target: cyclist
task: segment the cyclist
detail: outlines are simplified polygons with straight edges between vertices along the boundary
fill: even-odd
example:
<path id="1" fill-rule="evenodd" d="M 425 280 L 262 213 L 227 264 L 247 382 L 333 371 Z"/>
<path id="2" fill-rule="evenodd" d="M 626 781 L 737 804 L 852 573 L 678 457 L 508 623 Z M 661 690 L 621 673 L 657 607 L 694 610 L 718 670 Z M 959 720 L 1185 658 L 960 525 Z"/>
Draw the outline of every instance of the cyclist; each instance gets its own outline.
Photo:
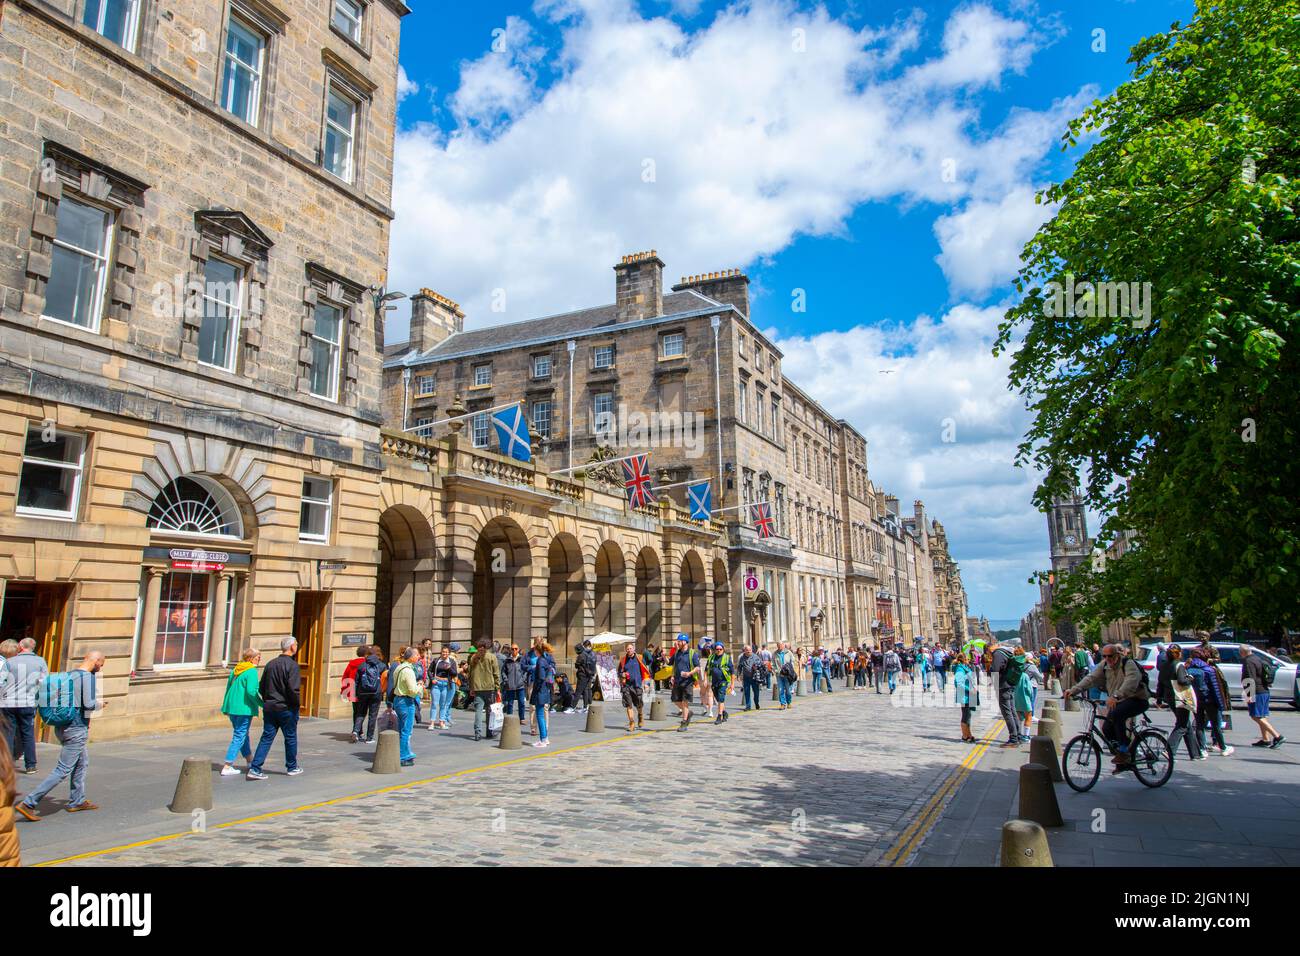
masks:
<path id="1" fill-rule="evenodd" d="M 1119 645 L 1107 644 L 1101 649 L 1102 665 L 1072 686 L 1066 693 L 1067 697 L 1080 697 L 1082 691 L 1095 687 L 1103 687 L 1109 698 L 1109 709 L 1102 723 L 1103 734 L 1116 750 L 1114 773 L 1120 773 L 1132 768 L 1132 756 L 1129 750 L 1128 722 L 1149 708 L 1149 692 L 1144 672 L 1137 662 L 1123 654 Z"/>

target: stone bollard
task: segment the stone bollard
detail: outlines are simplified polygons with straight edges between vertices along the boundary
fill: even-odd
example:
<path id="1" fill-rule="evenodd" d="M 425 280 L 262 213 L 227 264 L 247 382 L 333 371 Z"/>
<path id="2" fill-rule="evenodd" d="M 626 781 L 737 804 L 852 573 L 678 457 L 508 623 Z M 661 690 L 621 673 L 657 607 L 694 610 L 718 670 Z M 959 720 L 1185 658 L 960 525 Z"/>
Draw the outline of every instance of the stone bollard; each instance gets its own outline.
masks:
<path id="1" fill-rule="evenodd" d="M 499 734 L 499 741 L 498 748 L 511 750 L 522 748 L 521 732 L 522 734 L 521 723 L 513 715 L 507 714 Z"/>
<path id="2" fill-rule="evenodd" d="M 777 679 L 773 678 L 771 682 L 771 700 L 775 702 L 779 701 L 779 684 Z"/>
<path id="3" fill-rule="evenodd" d="M 1044 827 L 1059 827 L 1064 825 L 1048 767 L 1034 763 L 1027 763 L 1021 766 L 1019 773 L 1019 819 L 1035 822 Z"/>
<path id="4" fill-rule="evenodd" d="M 584 731 L 588 733 L 602 733 L 605 729 L 603 715 L 603 704 L 594 702 L 588 708 L 586 724 Z"/>
<path id="5" fill-rule="evenodd" d="M 1061 760 L 1051 738 L 1040 734 L 1032 737 L 1030 741 L 1029 763 L 1038 764 L 1048 767 L 1054 782 L 1063 782 L 1064 780 L 1061 768 Z"/>
<path id="6" fill-rule="evenodd" d="M 195 810 L 211 810 L 213 806 L 213 794 L 211 762 L 209 758 L 193 756 L 184 758 L 172 801 L 168 808 L 172 813 L 191 813 Z"/>
<path id="7" fill-rule="evenodd" d="M 1053 695 L 1060 696 L 1062 693 L 1062 688 L 1060 680 L 1054 677 L 1050 679 L 1050 691 Z"/>
<path id="8" fill-rule="evenodd" d="M 1054 867 L 1052 860 L 1046 833 L 1042 826 L 1032 821 L 1015 819 L 1007 821 L 1002 825 L 1000 863 L 1001 867 Z"/>
<path id="9" fill-rule="evenodd" d="M 386 730 L 379 733 L 372 766 L 372 773 L 381 774 L 391 774 L 400 773 L 400 738 L 398 732 L 393 730 Z"/>
<path id="10" fill-rule="evenodd" d="M 1073 697 L 1067 697 L 1065 700 L 1065 712 L 1078 712 L 1081 706 L 1078 700 Z"/>
<path id="11" fill-rule="evenodd" d="M 795 682 L 795 696 L 804 696 L 804 683 L 803 679 L 800 679 Z"/>
<path id="12" fill-rule="evenodd" d="M 1060 725 L 1059 720 L 1048 718 L 1041 718 L 1038 723 L 1038 734 L 1051 738 L 1055 752 L 1059 757 L 1062 752 L 1062 743 Z"/>
<path id="13" fill-rule="evenodd" d="M 1048 700 L 1044 703 L 1040 711 L 1039 720 L 1051 720 L 1060 723 L 1060 712 L 1056 702 Z"/>
<path id="14" fill-rule="evenodd" d="M 650 710 L 649 719 L 652 722 L 666 720 L 666 705 L 661 699 L 655 699 L 652 703 Z"/>

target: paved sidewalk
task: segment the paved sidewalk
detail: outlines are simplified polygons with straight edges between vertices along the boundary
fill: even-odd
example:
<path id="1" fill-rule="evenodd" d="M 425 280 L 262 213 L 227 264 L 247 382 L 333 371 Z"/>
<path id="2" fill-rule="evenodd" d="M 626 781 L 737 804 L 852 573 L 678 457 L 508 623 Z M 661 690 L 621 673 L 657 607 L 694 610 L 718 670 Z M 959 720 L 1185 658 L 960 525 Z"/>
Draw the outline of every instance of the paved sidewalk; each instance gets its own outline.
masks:
<path id="1" fill-rule="evenodd" d="M 1228 742 L 1236 747 L 1234 755 L 1192 762 L 1184 749 L 1175 758 L 1174 774 L 1166 786 L 1153 790 L 1142 785 L 1131 773 L 1112 777 L 1105 768 L 1095 788 L 1081 795 L 1062 782 L 1054 787 L 1066 826 L 1047 830 L 1053 859 L 1056 866 L 1300 866 L 1300 716 L 1285 706 L 1274 708 L 1273 723 L 1288 740 L 1276 751 L 1248 746 L 1256 737 L 1254 725 L 1243 709 L 1235 710 Z M 1015 750 L 989 749 L 914 855 L 911 866 L 996 866 L 999 862 L 1001 824 L 1018 813 L 1018 769 L 1028 758 L 1028 746 Z M 1086 712 L 1064 713 L 1063 742 L 1083 730 Z M 1170 712 L 1150 710 L 1152 721 L 1166 732 L 1173 727 Z"/>

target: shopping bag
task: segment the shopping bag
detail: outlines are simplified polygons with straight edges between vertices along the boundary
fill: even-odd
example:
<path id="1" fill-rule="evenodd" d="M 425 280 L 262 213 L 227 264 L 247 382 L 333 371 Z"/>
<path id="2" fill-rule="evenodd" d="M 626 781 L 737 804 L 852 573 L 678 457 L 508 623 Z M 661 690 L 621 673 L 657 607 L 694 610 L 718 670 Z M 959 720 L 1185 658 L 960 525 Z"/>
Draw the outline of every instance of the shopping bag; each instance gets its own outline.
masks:
<path id="1" fill-rule="evenodd" d="M 504 708 L 502 703 L 498 701 L 491 704 L 488 721 L 488 729 L 492 732 L 497 732 L 502 728 L 504 721 Z"/>
<path id="2" fill-rule="evenodd" d="M 397 715 L 394 709 L 390 707 L 385 710 L 379 717 L 377 724 L 377 731 L 382 732 L 388 730 L 392 730 L 396 731 L 398 728 L 398 720 Z"/>

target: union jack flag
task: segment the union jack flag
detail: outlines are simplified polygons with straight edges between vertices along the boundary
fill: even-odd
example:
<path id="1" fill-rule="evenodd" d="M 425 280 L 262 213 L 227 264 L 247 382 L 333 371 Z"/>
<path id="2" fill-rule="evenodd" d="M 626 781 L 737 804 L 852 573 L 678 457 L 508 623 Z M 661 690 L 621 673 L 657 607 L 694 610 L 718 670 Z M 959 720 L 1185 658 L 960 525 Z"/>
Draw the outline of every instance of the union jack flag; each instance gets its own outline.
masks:
<path id="1" fill-rule="evenodd" d="M 656 499 L 651 489 L 651 478 L 648 467 L 648 454 L 643 454 L 632 457 L 621 462 L 625 483 L 625 489 L 630 507 L 635 508 L 648 507 L 654 503 Z"/>
<path id="2" fill-rule="evenodd" d="M 755 526 L 761 538 L 767 538 L 771 537 L 773 533 L 772 518 L 770 512 L 770 505 L 767 503 L 760 503 L 751 506 L 754 513 Z"/>

